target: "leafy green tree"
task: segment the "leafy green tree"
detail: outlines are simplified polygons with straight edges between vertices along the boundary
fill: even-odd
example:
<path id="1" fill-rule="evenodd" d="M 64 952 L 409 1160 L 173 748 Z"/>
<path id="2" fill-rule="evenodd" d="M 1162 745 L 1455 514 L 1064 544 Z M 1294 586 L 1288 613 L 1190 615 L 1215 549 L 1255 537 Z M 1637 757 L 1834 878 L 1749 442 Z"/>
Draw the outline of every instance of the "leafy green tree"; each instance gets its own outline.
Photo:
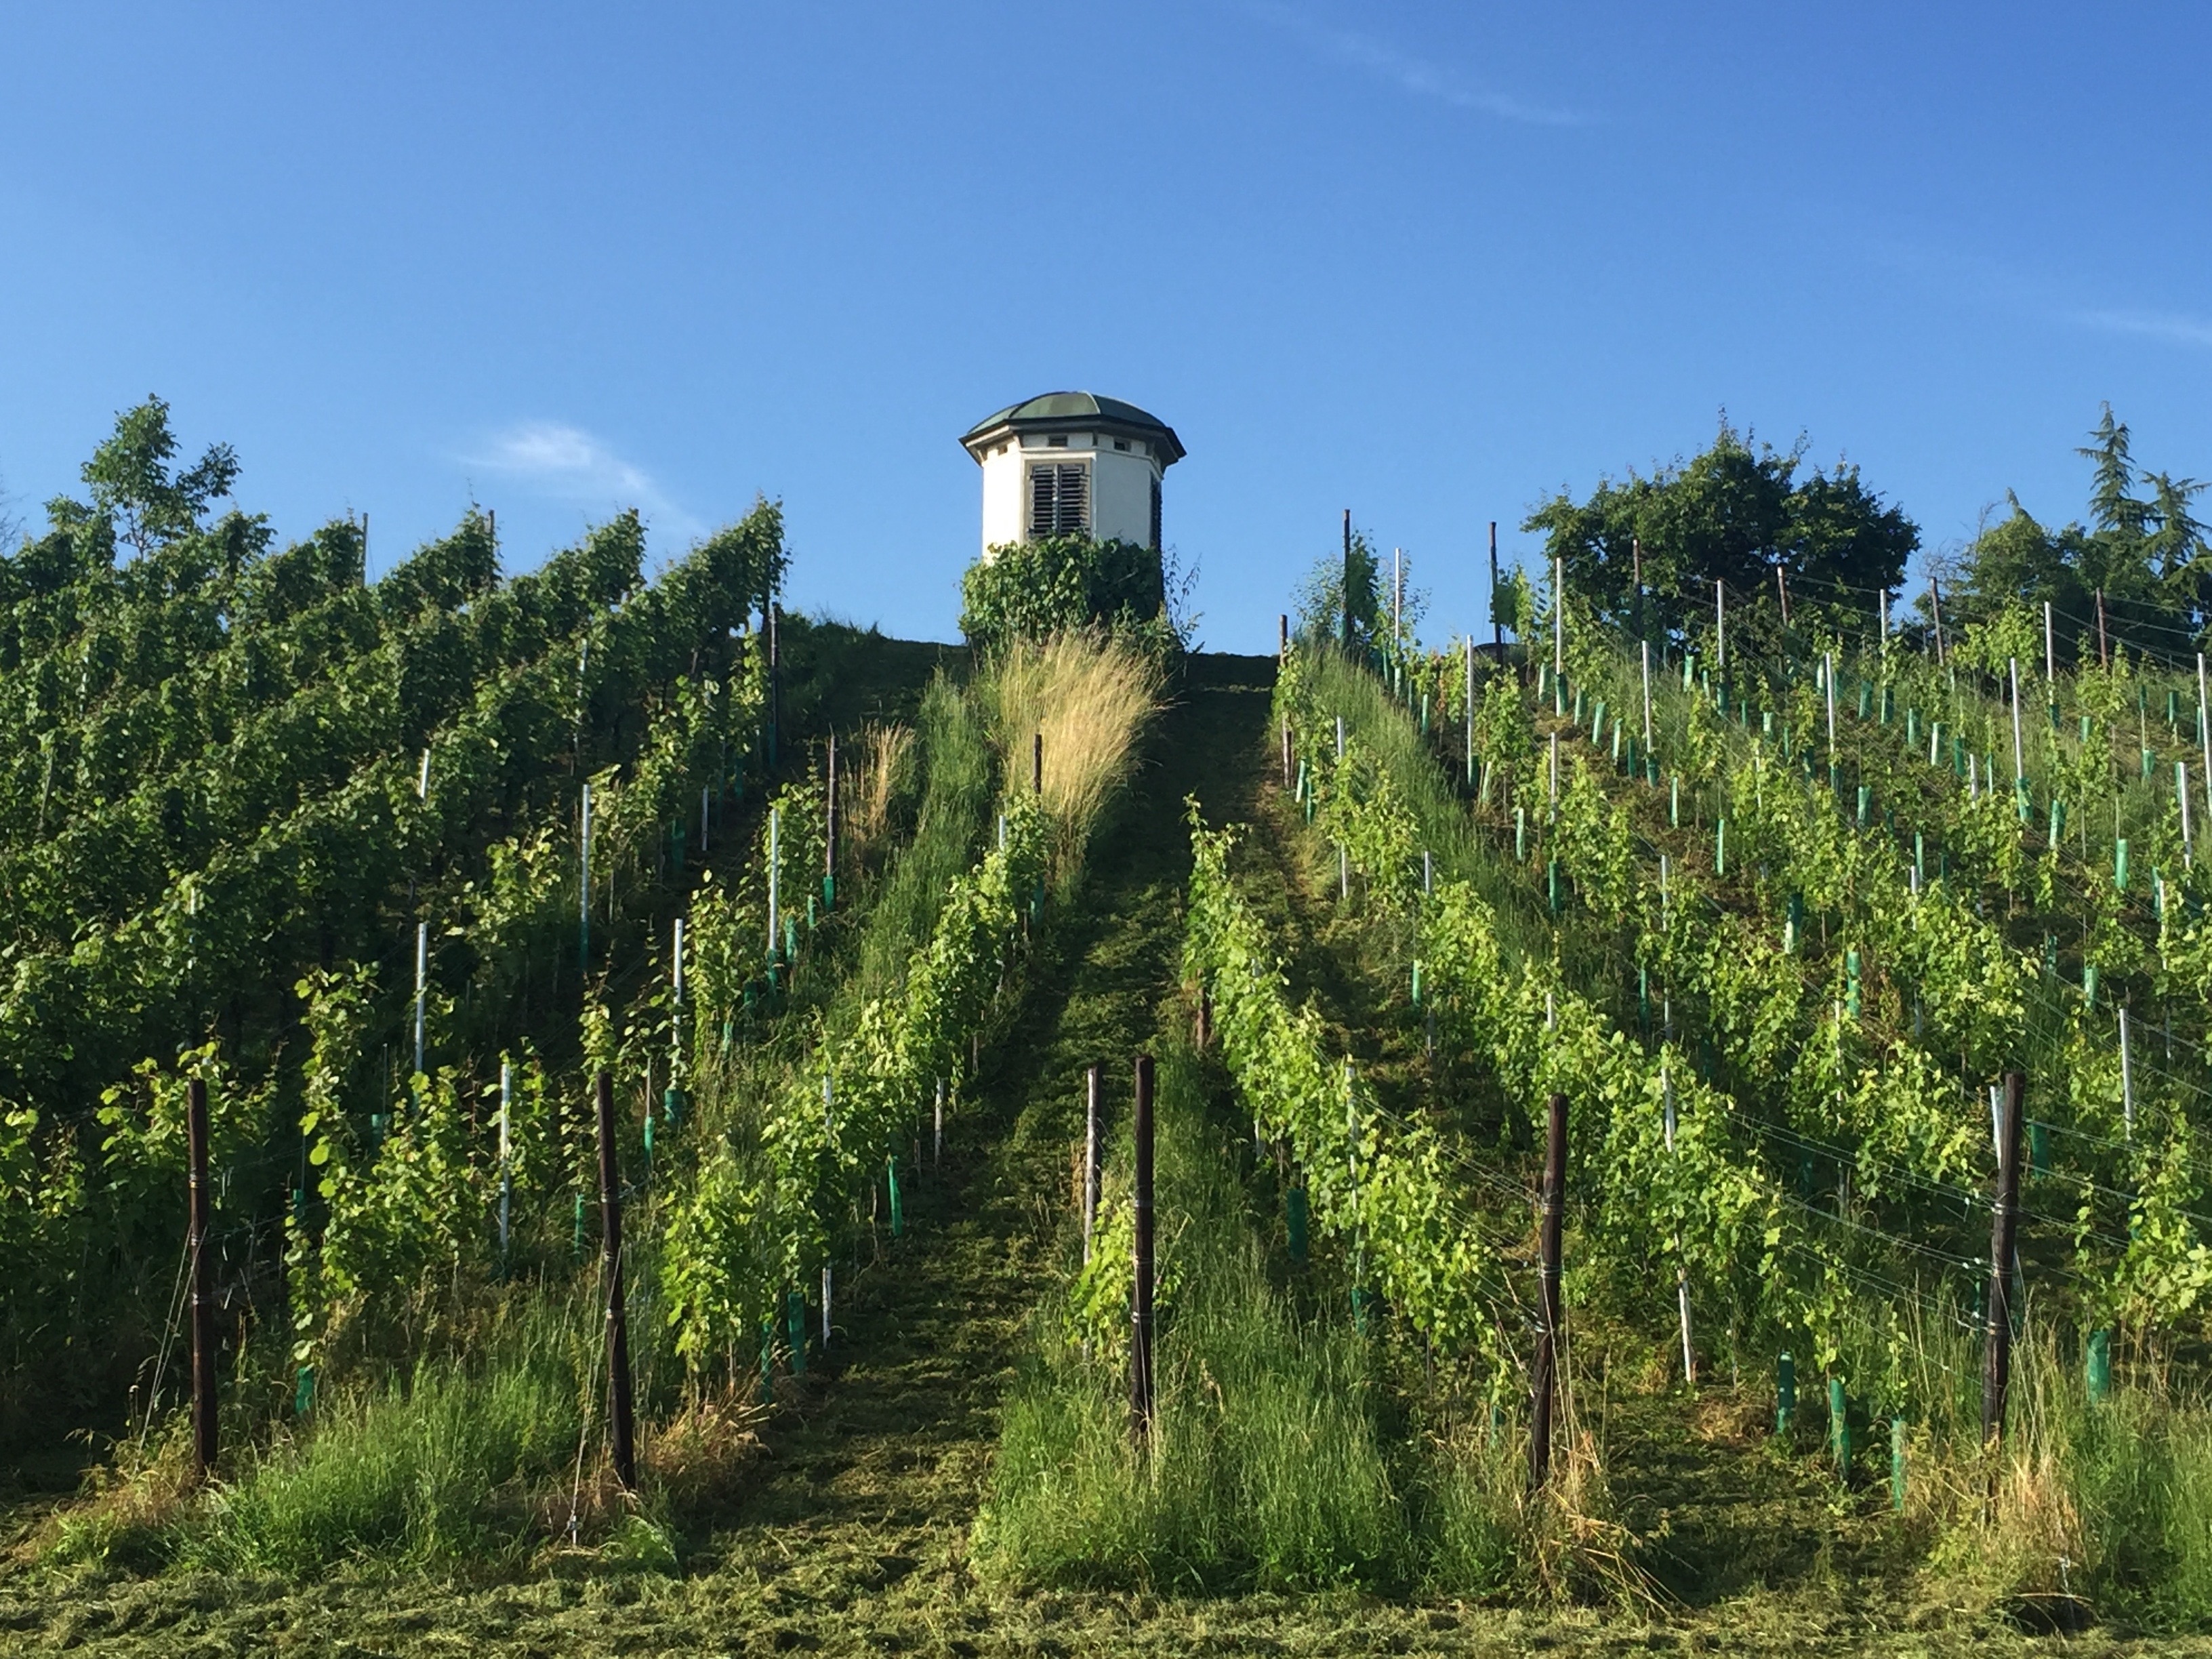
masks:
<path id="1" fill-rule="evenodd" d="M 82 477 L 92 492 L 89 505 L 58 496 L 48 504 L 48 514 L 57 528 L 76 528 L 95 518 L 106 521 L 142 556 L 199 529 L 210 502 L 228 495 L 240 470 L 233 447 L 220 443 L 211 446 L 196 464 L 178 473 L 170 469 L 179 447 L 169 424 L 169 404 L 155 395 L 118 416 L 114 432 L 82 467 Z"/>
<path id="2" fill-rule="evenodd" d="M 1378 582 L 1379 562 L 1367 533 L 1355 528 L 1343 553 L 1332 553 L 1316 562 L 1298 589 L 1295 601 L 1301 635 L 1317 640 L 1330 639 L 1349 652 L 1364 653 L 1372 648 L 1385 632 Z"/>
<path id="3" fill-rule="evenodd" d="M 2137 468 L 2131 455 L 2131 433 L 2106 404 L 2079 455 L 2093 464 L 2088 523 L 2051 527 L 2037 521 L 2008 491 L 2009 514 L 1979 534 L 1961 561 L 1956 581 L 1962 617 L 1988 615 L 2008 605 L 2051 603 L 2058 647 L 2075 660 L 2096 654 L 2095 614 L 2101 594 L 2108 637 L 2166 660 L 2186 659 L 2212 630 L 2212 559 L 2204 525 L 2194 518 L 2191 505 L 2204 484 Z"/>
<path id="4" fill-rule="evenodd" d="M 1800 606 L 1867 615 L 1875 609 L 1879 592 L 1895 588 L 1920 538 L 1917 525 L 1867 486 L 1856 467 L 1847 463 L 1802 476 L 1803 444 L 1785 453 L 1751 441 L 1723 422 L 1711 447 L 1689 461 L 1601 483 L 1585 502 L 1562 492 L 1532 511 L 1522 528 L 1545 534 L 1547 558 L 1564 559 L 1571 592 L 1608 621 L 1662 635 L 1684 635 L 1710 614 L 1712 582 L 1725 582 L 1754 627 L 1771 606 L 1778 620 L 1778 569 L 1788 585 L 1794 622 Z M 1635 578 L 1639 546 L 1643 580 L 1640 599 Z"/>

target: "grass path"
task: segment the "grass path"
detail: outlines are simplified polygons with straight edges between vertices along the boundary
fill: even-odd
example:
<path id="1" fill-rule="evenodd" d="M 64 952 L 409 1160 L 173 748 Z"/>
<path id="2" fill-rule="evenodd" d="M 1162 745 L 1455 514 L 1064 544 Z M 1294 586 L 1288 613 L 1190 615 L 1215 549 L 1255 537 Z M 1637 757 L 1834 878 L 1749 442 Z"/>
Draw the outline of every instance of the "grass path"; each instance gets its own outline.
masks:
<path id="1" fill-rule="evenodd" d="M 1082 1068 L 1107 1066 L 1111 1103 L 1126 1111 L 1127 1060 L 1172 1009 L 1187 848 L 1181 802 L 1197 793 L 1211 821 L 1259 817 L 1253 858 L 1273 867 L 1281 917 L 1316 943 L 1298 960 L 1380 1066 L 1409 1088 L 1421 1062 L 1384 1031 L 1329 927 L 1308 852 L 1265 802 L 1269 659 L 1200 658 L 1155 737 L 1150 764 L 1097 848 L 1083 919 L 1056 934 L 1011 1037 L 997 1047 L 975 1102 L 951 1122 L 948 1162 L 912 1195 L 910 1240 L 884 1252 L 842 1292 L 834 1374 L 786 1389 L 745 1487 L 720 1512 L 692 1516 L 683 1575 L 550 1570 L 530 1581 L 483 1583 L 349 1577 L 320 1586 L 219 1577 L 56 1580 L 21 1567 L 0 1570 L 0 1653 L 62 1651 L 184 1658 L 198 1655 L 470 1656 L 902 1652 L 954 1655 L 1764 1652 L 1936 1654 L 1958 1651 L 1960 1632 L 1913 1632 L 1893 1601 L 1856 1608 L 1843 1580 L 1817 1575 L 1747 1609 L 1656 1626 L 1615 1614 L 1412 1605 L 1349 1595 L 1179 1597 L 1004 1592 L 976 1577 L 968 1552 L 997 1433 L 997 1411 L 1063 1218 L 1069 1143 L 1079 1130 Z M 1625 1425 L 1619 1444 L 1636 1462 L 1635 1490 L 1698 1507 L 1701 1559 L 1741 1549 L 1778 1486 L 1744 1464 L 1683 1453 L 1680 1436 Z M 1745 1513 L 1716 1521 L 1716 1466 L 1740 1485 Z M 2094 1635 L 2070 1652 L 2122 1650 Z M 1995 1632 L 1977 1644 L 2004 1650 L 2019 1640 Z"/>

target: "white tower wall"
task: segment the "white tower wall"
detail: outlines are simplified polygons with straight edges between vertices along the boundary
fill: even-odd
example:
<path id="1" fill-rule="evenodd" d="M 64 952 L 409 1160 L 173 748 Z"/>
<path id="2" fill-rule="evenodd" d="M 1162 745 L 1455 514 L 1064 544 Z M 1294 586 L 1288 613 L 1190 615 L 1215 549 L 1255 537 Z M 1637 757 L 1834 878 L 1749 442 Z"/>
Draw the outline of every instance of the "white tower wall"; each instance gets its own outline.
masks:
<path id="1" fill-rule="evenodd" d="M 987 558 L 992 548 L 1028 540 L 1039 522 L 1080 528 L 1095 538 L 1154 547 L 1163 473 L 1186 453 L 1172 428 L 1133 405 L 1084 392 L 1054 392 L 1011 407 L 980 422 L 961 439 L 981 473 L 981 547 Z M 1040 468 L 1079 468 L 1082 477 L 1038 478 Z M 1044 519 L 1033 518 L 1040 505 L 1038 489 L 1043 490 Z"/>

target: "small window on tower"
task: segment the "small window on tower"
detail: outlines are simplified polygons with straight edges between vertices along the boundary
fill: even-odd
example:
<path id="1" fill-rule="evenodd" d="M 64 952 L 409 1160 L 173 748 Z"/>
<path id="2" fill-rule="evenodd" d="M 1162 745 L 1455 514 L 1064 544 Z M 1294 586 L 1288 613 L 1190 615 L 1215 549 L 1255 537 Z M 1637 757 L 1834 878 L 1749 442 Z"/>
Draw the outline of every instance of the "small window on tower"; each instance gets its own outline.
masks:
<path id="1" fill-rule="evenodd" d="M 1115 442 L 1115 447 L 1117 451 L 1127 452 L 1130 447 L 1127 441 L 1117 439 Z"/>
<path id="2" fill-rule="evenodd" d="M 1066 434 L 1048 436 L 1048 447 L 1064 448 L 1067 447 L 1069 441 Z"/>
<path id="3" fill-rule="evenodd" d="M 1088 530 L 1088 467 L 1080 462 L 1037 465 L 1030 469 L 1031 506 L 1030 535 L 1033 538 L 1085 533 Z"/>

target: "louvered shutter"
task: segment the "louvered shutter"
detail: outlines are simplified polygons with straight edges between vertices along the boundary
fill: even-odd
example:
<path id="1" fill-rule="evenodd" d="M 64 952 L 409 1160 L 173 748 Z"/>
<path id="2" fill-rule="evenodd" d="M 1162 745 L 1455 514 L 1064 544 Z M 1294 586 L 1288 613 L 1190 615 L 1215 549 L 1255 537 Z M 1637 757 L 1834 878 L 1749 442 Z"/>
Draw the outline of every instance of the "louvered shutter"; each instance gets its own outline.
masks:
<path id="1" fill-rule="evenodd" d="M 1058 534 L 1080 534 L 1087 529 L 1087 494 L 1088 468 L 1079 464 L 1059 466 Z"/>
<path id="2" fill-rule="evenodd" d="M 1058 467 L 1048 465 L 1034 465 L 1030 471 L 1031 506 L 1030 532 L 1032 538 L 1047 537 L 1055 533 Z"/>
<path id="3" fill-rule="evenodd" d="M 1030 471 L 1031 506 L 1029 532 L 1032 538 L 1083 533 L 1088 530 L 1087 504 L 1089 469 L 1084 463 L 1036 465 Z"/>

